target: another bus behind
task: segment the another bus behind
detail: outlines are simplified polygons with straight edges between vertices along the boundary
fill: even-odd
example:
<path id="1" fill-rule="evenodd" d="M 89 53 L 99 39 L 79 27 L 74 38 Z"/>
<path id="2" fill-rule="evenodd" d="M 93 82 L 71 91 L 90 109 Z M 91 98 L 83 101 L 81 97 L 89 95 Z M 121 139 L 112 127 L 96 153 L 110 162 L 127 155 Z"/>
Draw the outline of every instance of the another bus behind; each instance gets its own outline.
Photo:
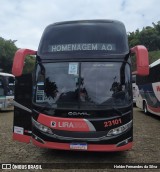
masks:
<path id="1" fill-rule="evenodd" d="M 4 73 L 0 72 L 0 110 L 13 110 L 13 106 L 14 92 L 15 79 L 14 75 L 6 73 Z"/>
<path id="2" fill-rule="evenodd" d="M 159 75 L 160 67 L 160 59 L 159 59 L 151 64 L 150 65 L 150 72 L 148 76 L 137 76 L 136 79 L 136 83 L 138 87 L 138 89 L 136 95 L 136 106 L 142 109 L 143 109 L 144 113 L 146 114 L 151 113 L 160 116 L 160 73 Z"/>

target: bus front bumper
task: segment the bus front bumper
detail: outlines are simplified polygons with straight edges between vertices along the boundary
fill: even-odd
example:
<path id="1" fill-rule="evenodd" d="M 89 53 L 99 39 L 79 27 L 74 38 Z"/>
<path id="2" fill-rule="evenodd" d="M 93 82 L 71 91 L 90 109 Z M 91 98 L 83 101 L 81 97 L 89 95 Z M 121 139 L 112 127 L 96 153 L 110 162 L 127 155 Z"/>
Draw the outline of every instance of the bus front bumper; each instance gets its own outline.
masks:
<path id="1" fill-rule="evenodd" d="M 125 143 L 121 146 L 118 145 L 120 144 L 107 144 L 109 145 L 105 144 L 87 144 L 87 147 L 84 149 L 78 148 L 74 148 L 76 149 L 71 148 L 71 144 L 73 143 L 66 143 L 52 142 L 44 141 L 46 142 L 42 143 L 39 141 L 38 141 L 32 137 L 31 140 L 34 145 L 39 147 L 53 149 L 65 150 L 82 151 L 96 151 L 103 152 L 107 151 L 105 152 L 121 151 L 130 150 L 132 148 L 133 144 L 133 142 L 128 142 L 127 144 L 125 139 L 124 142 Z"/>

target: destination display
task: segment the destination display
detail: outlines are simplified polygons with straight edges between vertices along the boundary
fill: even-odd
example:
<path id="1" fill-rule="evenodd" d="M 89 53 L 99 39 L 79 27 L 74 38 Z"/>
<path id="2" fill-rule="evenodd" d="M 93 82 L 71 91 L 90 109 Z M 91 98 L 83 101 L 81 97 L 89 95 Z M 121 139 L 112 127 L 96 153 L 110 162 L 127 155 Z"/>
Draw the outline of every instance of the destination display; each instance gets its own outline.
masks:
<path id="1" fill-rule="evenodd" d="M 49 52 L 59 52 L 74 51 L 114 51 L 116 50 L 116 46 L 115 44 L 103 43 L 81 43 L 77 44 L 63 44 L 53 45 L 49 45 Z"/>

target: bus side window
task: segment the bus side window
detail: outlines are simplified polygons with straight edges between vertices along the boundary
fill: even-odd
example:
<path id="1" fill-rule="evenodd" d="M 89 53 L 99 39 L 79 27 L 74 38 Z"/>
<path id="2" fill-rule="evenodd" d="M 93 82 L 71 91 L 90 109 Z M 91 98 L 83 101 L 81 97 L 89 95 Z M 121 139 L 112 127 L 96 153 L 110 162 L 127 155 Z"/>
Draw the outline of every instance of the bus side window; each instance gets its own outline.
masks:
<path id="1" fill-rule="evenodd" d="M 4 95 L 4 88 L 1 78 L 0 81 L 0 96 Z"/>
<path id="2" fill-rule="evenodd" d="M 14 77 L 7 77 L 6 84 L 6 95 L 9 96 L 14 95 L 14 89 L 15 81 Z"/>

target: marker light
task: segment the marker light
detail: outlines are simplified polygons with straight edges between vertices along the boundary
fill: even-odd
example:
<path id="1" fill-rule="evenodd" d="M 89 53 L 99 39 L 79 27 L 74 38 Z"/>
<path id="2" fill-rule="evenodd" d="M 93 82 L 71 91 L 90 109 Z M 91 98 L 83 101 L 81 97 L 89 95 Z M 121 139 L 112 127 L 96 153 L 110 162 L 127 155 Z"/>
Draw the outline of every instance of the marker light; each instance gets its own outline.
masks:
<path id="1" fill-rule="evenodd" d="M 32 124 L 41 131 L 46 133 L 53 134 L 52 130 L 48 127 L 43 125 L 36 121 L 32 118 Z"/>
<path id="2" fill-rule="evenodd" d="M 112 129 L 108 132 L 107 136 L 114 136 L 120 134 L 128 129 L 132 126 L 132 119 L 130 122 L 126 124 L 116 128 Z"/>

